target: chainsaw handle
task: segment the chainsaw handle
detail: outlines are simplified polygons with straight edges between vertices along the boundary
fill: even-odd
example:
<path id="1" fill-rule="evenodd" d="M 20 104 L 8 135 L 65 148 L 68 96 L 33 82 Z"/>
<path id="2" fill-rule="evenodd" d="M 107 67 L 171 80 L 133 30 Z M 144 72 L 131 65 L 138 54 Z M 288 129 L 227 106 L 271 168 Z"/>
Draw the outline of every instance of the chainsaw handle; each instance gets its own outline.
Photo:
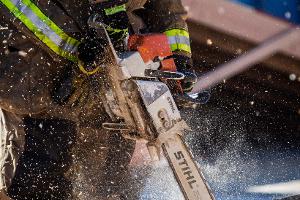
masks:
<path id="1" fill-rule="evenodd" d="M 178 107 L 194 107 L 194 106 L 206 104 L 209 100 L 211 96 L 210 90 L 206 90 L 192 95 L 185 94 L 187 93 L 179 94 L 174 94 L 173 96 L 176 103 Z"/>

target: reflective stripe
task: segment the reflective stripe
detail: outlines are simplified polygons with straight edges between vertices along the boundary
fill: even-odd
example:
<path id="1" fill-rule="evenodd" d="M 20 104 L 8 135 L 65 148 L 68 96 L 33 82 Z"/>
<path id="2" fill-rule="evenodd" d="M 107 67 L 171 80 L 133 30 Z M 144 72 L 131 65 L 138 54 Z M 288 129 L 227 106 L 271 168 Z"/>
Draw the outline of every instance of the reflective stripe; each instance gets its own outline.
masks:
<path id="1" fill-rule="evenodd" d="M 181 29 L 171 29 L 166 31 L 165 30 L 165 34 L 169 37 L 170 36 L 175 36 L 179 35 L 180 36 L 184 36 L 189 38 L 189 34 L 188 31 Z"/>
<path id="2" fill-rule="evenodd" d="M 53 51 L 57 54 L 68 59 L 72 61 L 77 61 L 77 57 L 75 55 L 79 41 L 69 36 L 62 30 L 52 21 L 46 16 L 42 13 L 40 9 L 29 0 L 0 0 L 15 16 L 17 18 L 25 24 L 27 28 L 33 32 L 37 37 Z"/>
<path id="3" fill-rule="evenodd" d="M 106 15 L 109 16 L 107 15 L 112 15 L 122 11 L 126 11 L 126 7 L 124 3 L 123 5 L 116 6 L 111 8 L 104 9 Z"/>
<path id="4" fill-rule="evenodd" d="M 190 45 L 190 41 L 189 38 L 182 36 L 170 36 L 169 38 L 168 36 L 169 43 L 172 44 L 183 44 Z"/>
<path id="5" fill-rule="evenodd" d="M 173 29 L 165 31 L 166 36 L 167 35 L 171 48 L 172 51 L 180 50 L 185 51 L 191 53 L 190 42 L 189 38 L 189 34 L 186 30 L 178 29 Z"/>
<path id="6" fill-rule="evenodd" d="M 191 47 L 189 45 L 183 44 L 171 44 L 173 45 L 169 45 L 171 46 L 171 50 L 173 51 L 180 50 L 185 51 L 191 53 Z"/>
<path id="7" fill-rule="evenodd" d="M 92 75 L 98 72 L 99 70 L 100 72 L 100 66 L 99 66 L 94 69 L 90 71 L 86 70 L 82 62 L 83 61 L 78 60 L 78 64 L 79 68 L 81 71 L 82 72 L 87 75 Z"/>
<path id="8" fill-rule="evenodd" d="M 113 34 L 122 32 L 127 33 L 128 33 L 128 28 L 124 29 L 122 29 L 112 28 L 112 27 L 108 25 L 104 25 L 106 30 L 109 32 L 111 32 Z"/>
<path id="9" fill-rule="evenodd" d="M 107 31 L 109 35 L 109 36 L 113 36 L 115 34 L 122 34 L 121 36 L 119 35 L 119 39 L 117 40 L 122 40 L 127 37 L 129 31 L 128 28 L 124 29 L 116 29 L 111 27 L 107 25 L 104 25 L 106 30 L 107 30 Z"/>

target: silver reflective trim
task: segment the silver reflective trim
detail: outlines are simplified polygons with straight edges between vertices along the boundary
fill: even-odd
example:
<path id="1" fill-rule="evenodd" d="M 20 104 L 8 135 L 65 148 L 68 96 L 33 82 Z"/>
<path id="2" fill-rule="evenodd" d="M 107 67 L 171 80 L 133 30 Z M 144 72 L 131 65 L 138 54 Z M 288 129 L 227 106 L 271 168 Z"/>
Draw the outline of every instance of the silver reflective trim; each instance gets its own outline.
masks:
<path id="1" fill-rule="evenodd" d="M 182 36 L 176 35 L 178 36 L 168 36 L 169 43 L 172 44 L 183 44 L 190 45 L 190 41 L 188 37 Z"/>
<path id="2" fill-rule="evenodd" d="M 57 34 L 46 24 L 28 7 L 20 0 L 11 0 L 14 5 L 29 19 L 30 19 L 37 29 L 39 30 L 53 42 L 63 50 L 71 53 L 75 53 L 77 50 L 77 46 L 75 46 L 65 41 Z"/>
<path id="3" fill-rule="evenodd" d="M 69 53 L 73 53 L 77 52 L 77 46 L 75 46 L 67 42 L 61 42 L 60 47 L 66 51 L 71 52 Z"/>

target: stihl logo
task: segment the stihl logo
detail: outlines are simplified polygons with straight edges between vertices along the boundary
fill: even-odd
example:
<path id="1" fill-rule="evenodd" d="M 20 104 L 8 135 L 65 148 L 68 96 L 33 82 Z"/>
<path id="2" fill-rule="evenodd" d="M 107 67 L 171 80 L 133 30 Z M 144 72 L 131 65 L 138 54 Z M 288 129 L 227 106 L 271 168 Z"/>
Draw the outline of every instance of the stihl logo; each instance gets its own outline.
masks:
<path id="1" fill-rule="evenodd" d="M 173 103 L 171 98 L 169 96 L 167 99 L 173 113 L 175 112 L 175 107 Z"/>
<path id="2" fill-rule="evenodd" d="M 175 153 L 174 154 L 176 158 L 179 162 L 178 163 L 181 168 L 182 171 L 185 176 L 186 180 L 187 180 L 189 185 L 192 190 L 193 188 L 193 184 L 196 184 L 196 181 L 194 175 L 193 177 L 193 173 L 186 160 L 184 157 L 184 153 L 183 155 L 182 151 L 179 151 Z"/>

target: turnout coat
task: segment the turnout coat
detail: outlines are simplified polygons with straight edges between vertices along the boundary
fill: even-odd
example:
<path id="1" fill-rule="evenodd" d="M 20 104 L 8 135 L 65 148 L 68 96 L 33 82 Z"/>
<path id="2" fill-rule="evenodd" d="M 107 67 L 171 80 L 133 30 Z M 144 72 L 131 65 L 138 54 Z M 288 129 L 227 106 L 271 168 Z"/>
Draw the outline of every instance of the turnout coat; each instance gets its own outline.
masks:
<path id="1" fill-rule="evenodd" d="M 0 149 L 0 188 L 5 190 L 9 187 L 14 176 L 18 160 L 24 149 L 25 137 L 23 119 L 26 115 L 37 117 L 46 115 L 51 119 L 54 110 L 63 110 L 67 108 L 53 102 L 52 91 L 57 86 L 57 82 L 63 78 L 69 66 L 76 67 L 76 53 L 77 47 L 88 28 L 87 23 L 91 10 L 88 0 L 0 0 L 0 106 L 1 110 L 0 117 Z M 190 55 L 189 38 L 185 21 L 186 13 L 180 0 L 129 0 L 126 4 L 126 10 L 134 31 L 146 30 L 150 32 L 164 32 L 169 36 L 171 47 L 174 52 Z M 67 110 L 57 117 L 68 118 L 67 113 L 73 113 L 72 109 Z M 79 132 L 84 133 L 87 128 L 90 133 L 92 128 L 79 127 Z M 79 113 L 87 112 L 79 109 Z M 69 118 L 76 122 L 77 118 Z M 105 139 L 109 137 L 102 134 Z M 92 99 L 98 98 L 92 95 Z M 179 43 L 185 41 L 184 45 Z"/>

